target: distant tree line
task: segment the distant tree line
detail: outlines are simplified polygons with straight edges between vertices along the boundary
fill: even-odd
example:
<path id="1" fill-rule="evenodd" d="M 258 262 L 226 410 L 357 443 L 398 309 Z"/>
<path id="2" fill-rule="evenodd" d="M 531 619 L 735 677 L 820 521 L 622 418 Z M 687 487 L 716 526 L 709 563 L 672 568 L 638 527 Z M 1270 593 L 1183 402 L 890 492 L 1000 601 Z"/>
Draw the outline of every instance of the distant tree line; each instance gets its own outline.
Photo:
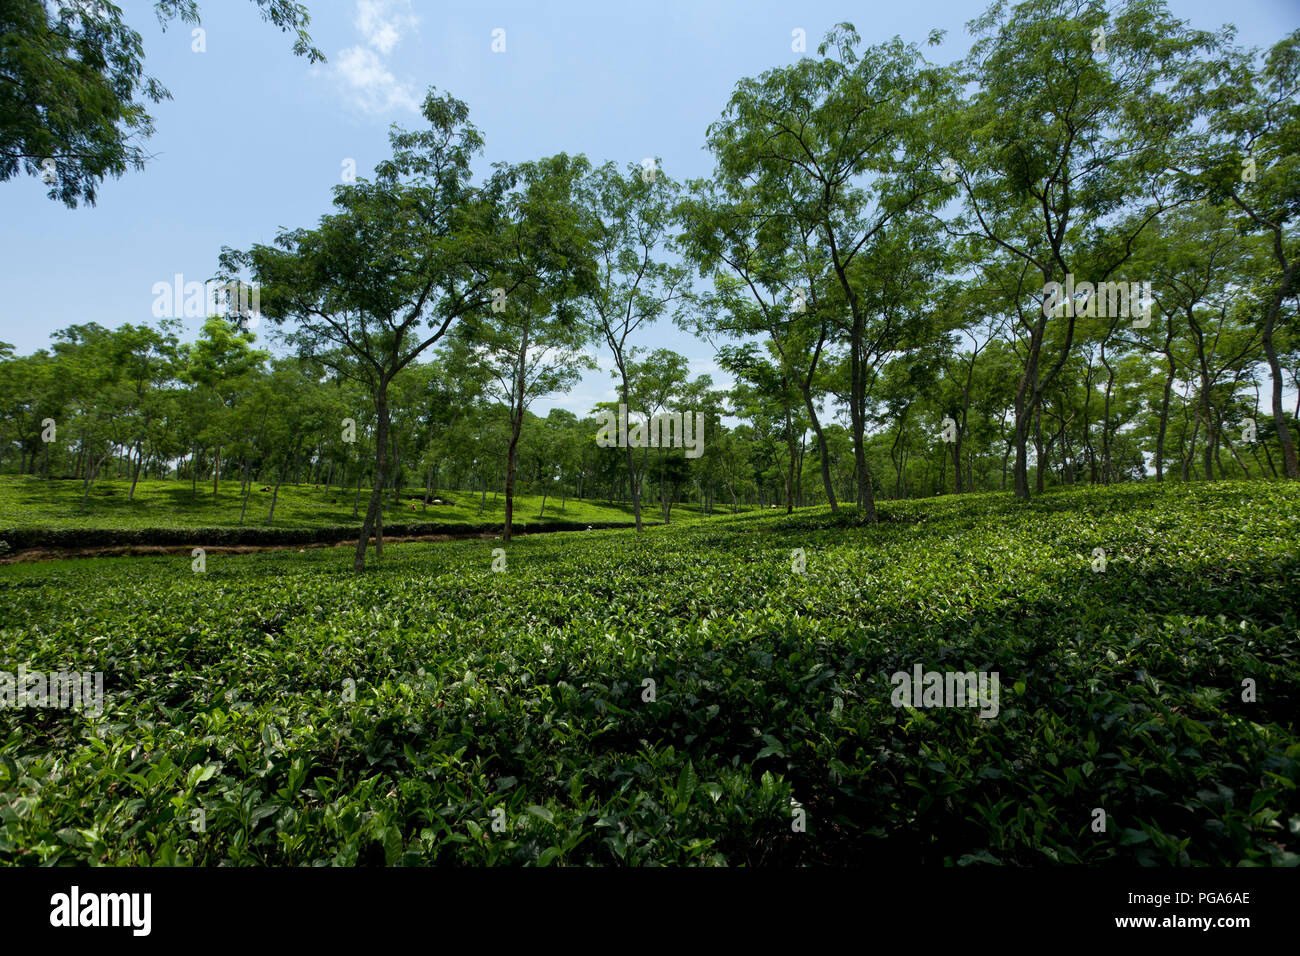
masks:
<path id="1" fill-rule="evenodd" d="M 257 283 L 263 315 L 292 358 L 258 352 L 243 319 L 212 316 L 195 343 L 180 343 L 176 324 L 71 327 L 46 351 L 0 361 L 0 466 L 12 472 L 71 477 L 162 475 L 213 486 L 310 481 L 352 490 L 362 528 L 355 563 L 360 570 L 370 539 L 381 549 L 385 496 L 428 498 L 440 489 L 505 493 L 508 541 L 516 491 L 630 501 L 639 526 L 644 501 L 668 519 L 675 501 L 718 507 L 851 503 L 875 521 L 875 499 L 1005 489 L 1024 499 L 1058 485 L 1300 475 L 1294 439 L 1300 408 L 1285 401 L 1300 375 L 1296 267 L 1300 254 L 1300 30 L 1262 54 L 1177 20 L 1156 0 L 1111 4 L 1029 0 L 995 4 L 971 25 L 977 40 L 964 61 L 938 67 L 897 39 L 865 48 L 850 24 L 835 27 L 814 55 L 741 81 L 706 137 L 715 165 L 710 178 L 678 183 L 652 160 L 621 167 L 563 154 L 517 165 L 498 163 L 476 182 L 470 164 L 484 146 L 463 102 L 431 90 L 422 109 L 428 128 L 391 133 L 392 155 L 367 179 L 334 187 L 334 209 L 313 227 L 284 230 L 269 244 L 222 251 L 216 278 Z M 617 402 L 638 412 L 699 411 L 707 420 L 703 456 L 688 459 L 680 448 L 596 448 L 597 408 L 535 417 L 534 401 L 569 391 L 598 348 L 613 364 Z M 683 357 L 650 346 L 663 319 L 710 341 L 734 388 L 689 378 Z M 64 440 L 43 442 L 41 422 L 53 419 Z"/>

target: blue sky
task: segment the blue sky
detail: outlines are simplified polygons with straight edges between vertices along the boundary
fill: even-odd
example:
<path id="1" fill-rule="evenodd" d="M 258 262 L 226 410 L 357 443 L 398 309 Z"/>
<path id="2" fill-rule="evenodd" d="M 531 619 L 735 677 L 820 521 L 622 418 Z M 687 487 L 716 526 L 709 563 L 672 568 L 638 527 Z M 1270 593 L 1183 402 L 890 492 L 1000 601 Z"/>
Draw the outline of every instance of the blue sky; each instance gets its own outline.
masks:
<path id="1" fill-rule="evenodd" d="M 799 58 L 790 46 L 794 28 L 805 30 L 809 52 L 835 22 L 852 21 L 867 44 L 898 36 L 923 47 L 929 60 L 946 63 L 963 55 L 970 42 L 964 24 L 985 9 L 985 0 L 920 0 L 886 3 L 661 0 L 633 3 L 544 0 L 511 3 L 465 0 L 306 0 L 313 19 L 308 31 L 330 62 L 317 66 L 291 54 L 291 38 L 262 21 L 250 0 L 201 0 L 205 52 L 194 52 L 190 25 L 174 21 L 163 32 L 148 0 L 117 0 L 144 41 L 146 70 L 170 90 L 174 99 L 150 107 L 157 131 L 146 145 L 154 157 L 145 169 L 102 184 L 96 206 L 71 210 L 46 198 L 40 180 L 24 176 L 0 185 L 0 337 L 23 354 L 48 345 L 51 332 L 75 323 L 152 323 L 153 285 L 181 272 L 189 282 L 210 277 L 220 248 L 271 241 L 279 229 L 311 226 L 330 209 L 331 191 L 349 158 L 363 177 L 387 154 L 389 125 L 419 126 L 418 104 L 432 85 L 465 101 L 487 144 L 482 164 L 524 161 L 564 151 L 624 163 L 658 155 L 666 172 L 680 180 L 710 173 L 704 138 L 738 80 Z M 1217 28 L 1230 17 L 1244 43 L 1269 46 L 1300 22 L 1297 0 L 1174 0 L 1170 9 L 1199 28 Z M 638 344 L 673 348 L 691 359 L 693 373 L 716 373 L 711 348 L 663 322 Z M 540 415 L 556 404 L 581 412 L 612 396 L 608 371 L 591 373 L 569 394 L 533 406 Z M 949 31 L 942 47 L 923 46 L 932 28 Z M 505 30 L 505 53 L 492 52 L 493 30 Z M 186 320 L 191 336 L 199 320 Z"/>

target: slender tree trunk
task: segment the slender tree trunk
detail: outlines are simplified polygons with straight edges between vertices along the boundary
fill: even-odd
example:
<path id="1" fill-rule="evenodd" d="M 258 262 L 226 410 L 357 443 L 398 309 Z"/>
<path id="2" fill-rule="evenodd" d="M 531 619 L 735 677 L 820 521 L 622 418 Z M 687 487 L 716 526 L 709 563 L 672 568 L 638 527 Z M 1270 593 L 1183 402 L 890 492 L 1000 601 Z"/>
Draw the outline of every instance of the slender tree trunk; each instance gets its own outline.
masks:
<path id="1" fill-rule="evenodd" d="M 277 479 L 273 490 L 271 504 L 266 523 L 268 527 L 273 524 L 274 513 L 278 499 L 278 491 L 285 478 L 288 467 L 288 461 L 282 461 L 281 465 L 277 473 Z"/>
<path id="2" fill-rule="evenodd" d="M 83 496 L 80 507 L 81 512 L 85 512 L 87 503 L 89 491 L 93 485 L 100 463 L 107 460 L 108 454 L 106 451 L 105 455 L 98 458 L 92 458 L 88 455 L 88 463 L 83 491 Z"/>
<path id="3" fill-rule="evenodd" d="M 1026 500 L 1030 497 L 1027 474 L 1027 450 L 1029 426 L 1029 414 L 1024 405 L 1026 398 L 1018 395 L 1017 400 L 1013 441 L 1015 454 L 1013 469 L 1013 492 L 1016 497 Z"/>
<path id="4" fill-rule="evenodd" d="M 518 460 L 518 445 L 523 423 L 526 382 L 526 358 L 529 341 L 529 324 L 525 323 L 518 352 L 511 406 L 511 434 L 507 454 L 505 486 L 505 520 L 503 536 L 503 544 L 508 545 L 511 540 L 515 483 Z"/>
<path id="5" fill-rule="evenodd" d="M 1213 458 L 1215 450 L 1217 434 L 1209 399 L 1209 388 L 1207 378 L 1203 376 L 1201 393 L 1201 413 L 1207 429 L 1206 439 L 1203 452 L 1203 470 L 1207 481 L 1213 480 Z"/>
<path id="6" fill-rule="evenodd" d="M 853 432 L 854 455 L 857 478 L 857 505 L 864 513 L 868 521 L 874 523 L 877 519 L 871 479 L 865 452 L 865 365 L 860 354 L 862 330 L 861 320 L 855 317 L 854 324 L 855 334 L 851 342 L 851 424 Z"/>
<path id="7" fill-rule="evenodd" d="M 1168 366 L 1168 373 L 1166 377 L 1163 390 L 1156 447 L 1155 463 L 1156 467 L 1156 481 L 1163 482 L 1164 449 L 1167 432 L 1169 405 L 1176 368 L 1170 346 L 1173 334 L 1173 323 L 1171 315 L 1169 321 L 1169 330 L 1166 337 L 1165 346 L 1165 353 Z"/>
<path id="8" fill-rule="evenodd" d="M 641 489 L 635 469 L 633 452 L 630 443 L 624 436 L 625 455 L 628 472 L 629 490 L 633 507 L 636 531 L 640 533 L 643 529 L 643 524 L 641 512 Z M 626 431 L 630 431 L 630 420 L 631 410 L 629 402 L 629 388 L 626 370 L 620 360 L 621 384 L 621 401 L 629 419 L 625 426 Z"/>
<path id="9" fill-rule="evenodd" d="M 1266 442 L 1260 442 L 1264 451 L 1266 460 L 1268 463 L 1271 474 L 1273 478 L 1278 478 L 1278 472 L 1275 464 L 1272 458 L 1270 450 Z"/>
<path id="10" fill-rule="evenodd" d="M 795 471 L 796 489 L 796 507 L 801 508 L 805 506 L 804 492 L 802 482 L 803 473 L 804 473 L 803 465 L 805 458 L 806 446 L 806 436 L 801 433 L 799 446 L 798 463 Z"/>
<path id="11" fill-rule="evenodd" d="M 865 451 L 865 413 L 866 371 L 863 353 L 864 323 L 856 293 L 847 276 L 847 268 L 840 258 L 834 231 L 823 223 L 836 275 L 848 301 L 852 317 L 849 340 L 850 364 L 850 412 L 857 486 L 856 491 L 856 502 L 869 522 L 875 523 L 877 519 L 873 491 Z"/>
<path id="12" fill-rule="evenodd" d="M 1040 398 L 1036 408 L 1034 432 L 1034 443 L 1036 455 L 1036 492 L 1041 495 L 1044 491 L 1044 473 L 1047 467 L 1042 440 L 1042 404 Z"/>
<path id="13" fill-rule="evenodd" d="M 137 444 L 137 449 L 136 462 L 133 471 L 132 483 L 130 489 L 128 500 L 133 502 L 139 478 L 143 460 L 143 438 Z"/>
<path id="14" fill-rule="evenodd" d="M 373 487 L 366 517 L 361 530 L 354 559 L 354 570 L 359 572 L 364 569 L 365 554 L 373 530 L 376 543 L 376 555 L 382 555 L 382 500 L 386 473 L 389 425 L 389 410 L 387 396 L 388 381 L 381 378 L 376 397 L 376 407 L 378 415 Z"/>
<path id="15" fill-rule="evenodd" d="M 1284 473 L 1288 479 L 1300 479 L 1300 462 L 1297 458 L 1296 446 L 1288 425 L 1282 403 L 1284 382 L 1281 368 L 1273 337 L 1276 323 L 1284 298 L 1291 286 L 1298 263 L 1293 261 L 1287 266 L 1269 308 L 1263 328 L 1261 342 L 1270 368 L 1272 380 L 1272 410 L 1274 423 L 1282 453 Z"/>
<path id="16" fill-rule="evenodd" d="M 1185 483 L 1190 481 L 1190 476 L 1191 462 L 1194 456 L 1197 437 L 1199 432 L 1200 420 L 1200 416 L 1195 416 L 1193 429 L 1186 455 L 1182 462 L 1182 479 Z"/>
<path id="17" fill-rule="evenodd" d="M 249 468 L 247 457 L 242 460 L 243 486 L 243 500 L 241 506 L 241 511 L 239 521 L 241 527 L 244 523 L 248 502 L 251 495 L 252 476 L 248 474 Z"/>
<path id="18" fill-rule="evenodd" d="M 393 477 L 393 503 L 394 507 L 400 507 L 400 484 L 402 475 L 401 470 L 400 447 L 397 438 L 395 431 L 392 439 L 393 465 L 392 471 Z"/>
<path id="19" fill-rule="evenodd" d="M 1027 475 L 1027 446 L 1032 416 L 1041 409 L 1043 394 L 1063 367 L 1070 354 L 1075 328 L 1075 317 L 1069 314 L 1065 338 L 1060 353 L 1044 378 L 1039 375 L 1040 352 L 1048 320 L 1039 309 L 1031 330 L 1026 367 L 1016 393 L 1016 450 L 1017 454 L 1014 481 L 1014 491 L 1017 497 L 1026 499 L 1030 497 Z M 1067 274 L 1071 271 L 1060 262 L 1057 249 L 1057 263 L 1063 273 Z M 1044 283 L 1052 280 L 1052 272 L 1048 269 L 1043 276 Z M 1040 493 L 1043 469 L 1041 461 L 1038 468 Z"/>
<path id="20" fill-rule="evenodd" d="M 794 507 L 796 452 L 791 417 L 787 411 L 787 450 L 789 461 L 786 483 L 786 508 L 787 514 L 792 514 Z"/>
<path id="21" fill-rule="evenodd" d="M 1001 480 L 1001 491 L 1005 492 L 1007 488 L 1008 466 L 1015 440 L 1013 427 L 1013 432 L 1011 437 L 1005 439 L 1005 445 L 1004 454 L 1002 459 Z"/>
<path id="22" fill-rule="evenodd" d="M 1014 434 L 1015 460 L 1013 470 L 1013 492 L 1016 497 L 1027 500 L 1030 496 L 1027 473 L 1027 450 L 1031 420 L 1033 414 L 1038 360 L 1038 352 L 1041 335 L 1037 326 L 1031 332 L 1026 366 L 1016 392 L 1014 404 L 1015 425 Z"/>
<path id="23" fill-rule="evenodd" d="M 962 437 L 961 431 L 959 429 L 952 444 L 952 456 L 954 468 L 954 493 L 959 495 L 964 492 L 961 459 Z"/>
<path id="24" fill-rule="evenodd" d="M 1249 479 L 1251 476 L 1250 470 L 1239 454 L 1229 435 L 1227 430 L 1221 430 L 1221 436 L 1224 442 L 1228 446 L 1230 453 L 1242 469 L 1245 478 Z"/>
<path id="25" fill-rule="evenodd" d="M 900 447 L 905 430 L 905 425 L 911 409 L 910 401 L 900 412 L 894 441 L 891 445 L 890 456 L 895 467 L 896 475 L 894 498 L 898 499 L 902 497 L 903 474 L 906 451 L 906 446 Z"/>
<path id="26" fill-rule="evenodd" d="M 1102 484 L 1110 484 L 1112 479 L 1111 445 L 1110 440 L 1111 423 L 1110 412 L 1115 377 L 1115 373 L 1113 368 L 1106 358 L 1106 341 L 1101 343 L 1101 361 L 1108 373 L 1108 378 L 1103 402 L 1102 437 Z"/>
<path id="27" fill-rule="evenodd" d="M 518 436 L 522 423 L 522 415 L 518 425 L 512 424 L 512 435 L 507 451 L 505 487 L 505 521 L 503 535 L 503 544 L 510 544 L 512 528 L 515 478 L 515 470 L 517 466 L 517 456 Z"/>

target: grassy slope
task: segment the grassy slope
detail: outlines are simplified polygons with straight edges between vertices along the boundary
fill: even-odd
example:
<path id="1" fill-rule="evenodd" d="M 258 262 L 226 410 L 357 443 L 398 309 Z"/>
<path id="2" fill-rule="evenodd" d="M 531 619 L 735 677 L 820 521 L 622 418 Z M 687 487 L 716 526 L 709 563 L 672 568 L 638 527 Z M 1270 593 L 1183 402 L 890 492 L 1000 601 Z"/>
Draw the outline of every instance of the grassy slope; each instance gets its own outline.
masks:
<path id="1" fill-rule="evenodd" d="M 47 481 L 33 477 L 0 476 L 0 538 L 11 537 L 14 547 L 92 544 L 148 544 L 150 531 L 168 532 L 230 529 L 230 545 L 245 536 L 252 545 L 287 531 L 286 540 L 302 529 L 336 529 L 354 536 L 361 520 L 351 515 L 356 489 L 345 492 L 308 485 L 280 485 L 274 524 L 266 525 L 271 495 L 254 485 L 242 526 L 238 520 L 243 501 L 237 483 L 225 483 L 213 499 L 211 483 L 199 486 L 196 498 L 184 481 L 141 481 L 131 502 L 129 480 L 103 479 L 92 488 L 85 512 L 81 511 L 82 481 Z M 399 506 L 388 495 L 383 499 L 385 528 L 411 527 L 412 534 L 453 528 L 476 529 L 499 528 L 506 519 L 506 497 L 489 494 L 480 512 L 481 495 L 470 492 L 438 492 L 455 504 L 422 506 L 422 488 L 404 492 Z M 526 529 L 541 522 L 576 525 L 631 523 L 633 506 L 548 497 L 544 516 L 541 495 L 515 498 L 515 526 Z M 658 501 L 642 505 L 642 522 L 659 523 Z M 689 520 L 696 512 L 691 502 L 673 507 L 673 520 Z M 159 544 L 177 544 L 173 535 L 159 534 Z M 358 515 L 364 515 L 368 492 L 362 492 Z M 228 542 L 218 535 L 206 544 Z M 82 540 L 91 531 L 105 533 Z"/>
<path id="2" fill-rule="evenodd" d="M 214 500 L 211 483 L 200 484 L 194 497 L 189 482 L 154 480 L 139 482 L 134 501 L 128 499 L 130 482 L 124 479 L 99 480 L 92 489 L 84 514 L 81 510 L 82 482 L 0 476 L 0 528 L 238 528 L 242 501 L 238 482 L 225 483 Z M 359 526 L 361 519 L 352 517 L 355 488 L 348 491 L 282 484 L 275 509 L 274 527 L 301 528 L 342 525 Z M 402 504 L 393 506 L 390 492 L 385 498 L 385 522 L 431 521 L 464 525 L 498 524 L 504 521 L 505 496 L 488 494 L 484 512 L 479 512 L 480 494 L 440 491 L 441 498 L 455 500 L 455 504 L 422 508 L 423 489 L 411 489 L 402 493 Z M 631 507 L 603 502 L 547 497 L 545 512 L 546 521 L 570 521 L 576 524 L 631 520 Z M 265 526 L 272 495 L 257 484 L 250 495 L 244 526 Z M 516 497 L 514 522 L 524 525 L 538 521 L 542 496 Z M 369 490 L 363 490 L 357 514 L 364 516 Z M 644 510 L 645 520 L 657 520 L 657 505 Z"/>
<path id="3" fill-rule="evenodd" d="M 821 511 L 628 532 L 561 533 L 512 543 L 506 573 L 490 572 L 492 541 L 397 545 L 363 577 L 349 573 L 347 557 L 332 551 L 211 558 L 200 576 L 181 558 L 97 559 L 0 568 L 0 669 L 103 669 L 110 702 L 98 723 L 70 711 L 0 710 L 0 862 L 644 862 L 913 864 L 990 862 L 1289 863 L 1300 861 L 1300 705 L 1300 489 L 1291 484 L 1084 488 L 1022 504 L 996 494 L 885 505 L 879 527 Z M 986 722 L 969 710 L 893 708 L 889 674 L 912 667 L 1000 672 L 1001 714 Z M 792 832 L 792 799 L 807 813 L 807 832 Z M 806 549 L 807 572 L 791 573 L 791 549 Z M 1257 681 L 1258 702 L 1241 701 L 1243 679 Z M 1093 547 L 1106 549 L 1105 573 L 1091 571 Z M 1092 832 L 1096 807 L 1107 811 L 1107 832 Z M 206 832 L 189 826 L 196 807 L 206 810 Z"/>

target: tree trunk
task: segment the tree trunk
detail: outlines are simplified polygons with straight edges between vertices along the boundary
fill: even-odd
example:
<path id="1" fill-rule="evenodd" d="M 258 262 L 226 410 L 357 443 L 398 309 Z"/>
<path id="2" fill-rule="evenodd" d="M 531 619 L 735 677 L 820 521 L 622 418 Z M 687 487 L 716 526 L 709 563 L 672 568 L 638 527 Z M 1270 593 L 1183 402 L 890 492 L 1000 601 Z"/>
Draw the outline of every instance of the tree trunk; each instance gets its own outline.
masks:
<path id="1" fill-rule="evenodd" d="M 794 495 L 795 449 L 792 441 L 787 442 L 788 466 L 784 475 L 785 499 L 787 514 L 792 514 L 793 510 Z"/>
<path id="2" fill-rule="evenodd" d="M 1106 341 L 1101 343 L 1101 362 L 1108 372 L 1108 378 L 1103 401 L 1102 436 L 1102 484 L 1112 484 L 1112 469 L 1110 435 L 1110 410 L 1115 378 L 1115 371 L 1106 358 Z"/>
<path id="3" fill-rule="evenodd" d="M 354 570 L 358 572 L 364 570 L 365 554 L 373 531 L 376 538 L 376 555 L 382 555 L 382 500 L 387 460 L 389 421 L 387 394 L 388 381 L 384 379 L 380 381 L 376 397 L 376 405 L 378 416 L 373 488 L 366 516 L 360 534 L 354 559 Z"/>
<path id="4" fill-rule="evenodd" d="M 1025 397 L 1017 394 L 1017 404 L 1015 415 L 1014 437 L 1013 439 L 1015 455 L 1013 469 L 1013 492 L 1016 497 L 1026 500 L 1030 497 L 1027 475 L 1027 451 L 1029 424 L 1029 415 L 1024 407 Z"/>
<path id="5" fill-rule="evenodd" d="M 512 529 L 515 476 L 515 470 L 517 466 L 517 453 L 518 437 L 522 422 L 522 416 L 517 426 L 512 422 L 512 436 L 507 451 L 505 490 L 506 501 L 505 506 L 505 519 L 503 535 L 503 544 L 510 544 Z"/>
<path id="6" fill-rule="evenodd" d="M 1191 462 L 1194 456 L 1196 443 L 1199 432 L 1200 420 L 1199 415 L 1194 418 L 1194 425 L 1188 449 L 1182 463 L 1182 479 L 1185 483 L 1190 481 L 1190 476 Z"/>
<path id="7" fill-rule="evenodd" d="M 393 504 L 396 508 L 400 506 L 400 492 L 401 470 L 400 448 L 397 440 L 396 433 L 394 433 L 393 440 L 393 466 L 392 470 L 393 478 Z"/>
<path id="8" fill-rule="evenodd" d="M 251 493 L 252 477 L 248 473 L 248 462 L 246 458 L 242 461 L 242 471 L 244 480 L 243 497 L 239 525 L 242 526 L 244 522 L 248 503 Z"/>
<path id="9" fill-rule="evenodd" d="M 902 409 L 899 418 L 895 438 L 891 446 L 890 452 L 891 460 L 894 464 L 896 472 L 896 478 L 894 494 L 894 499 L 902 498 L 903 472 L 907 446 L 900 447 L 905 429 L 905 425 L 910 412 L 911 402 Z"/>
<path id="10" fill-rule="evenodd" d="M 101 462 L 107 459 L 108 454 L 106 451 L 105 455 L 93 460 L 88 455 L 88 463 L 83 491 L 83 496 L 80 509 L 83 513 L 86 509 L 89 490 L 93 485 L 98 468 Z"/>
<path id="11" fill-rule="evenodd" d="M 1175 364 L 1170 346 L 1173 334 L 1173 323 L 1171 315 L 1169 321 L 1169 330 L 1166 337 L 1165 346 L 1165 354 L 1169 370 L 1165 382 L 1163 391 L 1155 456 L 1156 478 L 1158 482 L 1163 481 L 1164 447 L 1167 434 L 1168 414 L 1172 387 L 1176 372 Z"/>
<path id="12" fill-rule="evenodd" d="M 871 479 L 865 453 L 865 368 L 860 353 L 860 344 L 862 332 L 860 319 L 855 318 L 854 325 L 855 334 L 851 343 L 851 391 L 850 400 L 851 424 L 853 432 L 855 466 L 857 478 L 857 505 L 865 514 L 867 521 L 874 523 L 877 519 Z"/>
<path id="13" fill-rule="evenodd" d="M 503 535 L 503 545 L 508 545 L 511 539 L 513 514 L 514 492 L 518 459 L 518 445 L 522 428 L 526 382 L 526 359 L 529 342 L 530 323 L 526 322 L 522 332 L 516 367 L 511 404 L 511 435 L 507 453 L 505 488 L 505 521 Z"/>
<path id="14" fill-rule="evenodd" d="M 1042 407 L 1041 398 L 1037 404 L 1036 413 L 1034 417 L 1035 424 L 1034 433 L 1034 443 L 1036 455 L 1036 492 L 1041 495 L 1044 491 L 1044 473 L 1047 467 L 1042 440 Z"/>
<path id="15" fill-rule="evenodd" d="M 133 477 L 128 499 L 130 501 L 134 501 L 134 496 L 139 478 L 143 459 L 143 438 L 137 444 L 137 453 L 135 467 L 133 471 Z"/>
<path id="16" fill-rule="evenodd" d="M 1288 479 L 1300 479 L 1300 463 L 1297 459 L 1296 446 L 1287 423 L 1283 407 L 1283 378 L 1280 364 L 1273 338 L 1275 326 L 1284 298 L 1291 286 L 1298 262 L 1292 262 L 1286 269 L 1270 305 L 1263 328 L 1261 342 L 1270 368 L 1272 379 L 1272 413 L 1282 453 L 1284 473 Z"/>
<path id="17" fill-rule="evenodd" d="M 630 421 L 624 425 L 625 438 L 624 442 L 630 494 L 633 506 L 636 532 L 641 532 L 643 528 L 641 509 L 641 491 L 635 470 L 633 453 L 630 444 L 626 439 L 626 432 L 630 430 Z M 620 362 L 621 380 L 621 397 L 622 405 L 630 418 L 631 410 L 629 404 L 629 388 L 626 372 Z"/>
<path id="18" fill-rule="evenodd" d="M 1229 435 L 1227 430 L 1221 430 L 1221 436 L 1223 440 L 1228 446 L 1231 454 L 1243 471 L 1245 478 L 1249 479 L 1251 476 L 1250 470 L 1239 454 Z"/>
<path id="19" fill-rule="evenodd" d="M 278 491 L 285 478 L 288 465 L 287 461 L 282 461 L 281 466 L 278 470 L 276 483 L 273 490 L 273 494 L 266 524 L 269 526 L 273 524 L 273 519 L 278 499 Z"/>
<path id="20" fill-rule="evenodd" d="M 954 468 L 954 493 L 959 495 L 964 493 L 961 458 L 962 436 L 961 430 L 959 429 L 952 444 L 952 456 Z"/>
<path id="21" fill-rule="evenodd" d="M 1203 471 L 1207 481 L 1213 480 L 1213 458 L 1217 441 L 1217 431 L 1210 402 L 1210 392 L 1211 388 L 1208 369 L 1202 354 L 1200 360 L 1201 385 L 1200 392 L 1200 410 L 1201 419 L 1206 425 L 1207 430 L 1203 456 Z"/>

